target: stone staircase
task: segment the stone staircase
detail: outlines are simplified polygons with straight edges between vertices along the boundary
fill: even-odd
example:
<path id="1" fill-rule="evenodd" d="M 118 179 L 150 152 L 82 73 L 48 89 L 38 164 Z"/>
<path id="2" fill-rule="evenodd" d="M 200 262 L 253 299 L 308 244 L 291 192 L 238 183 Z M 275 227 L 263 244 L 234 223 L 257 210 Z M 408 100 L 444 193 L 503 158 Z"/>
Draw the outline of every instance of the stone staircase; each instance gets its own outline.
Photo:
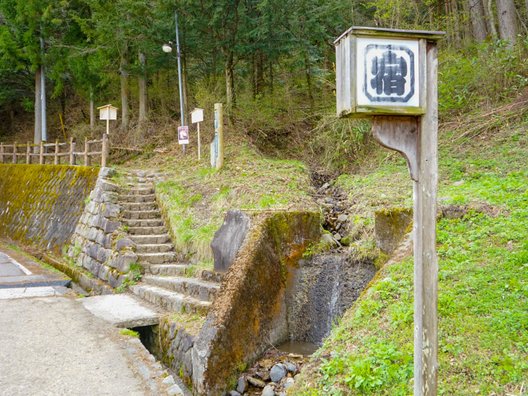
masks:
<path id="1" fill-rule="evenodd" d="M 159 306 L 168 311 L 176 312 L 206 314 L 220 286 L 221 276 L 211 271 L 202 270 L 193 277 L 188 276 L 192 268 L 189 264 L 178 262 L 177 256 L 155 198 L 154 185 L 157 175 L 144 172 L 132 172 L 127 175 L 127 185 L 121 188 L 119 195 L 119 203 L 123 207 L 122 218 L 123 224 L 128 227 L 129 238 L 136 244 L 136 252 L 138 259 L 144 270 L 141 282 L 131 287 L 131 292 L 151 303 Z"/>

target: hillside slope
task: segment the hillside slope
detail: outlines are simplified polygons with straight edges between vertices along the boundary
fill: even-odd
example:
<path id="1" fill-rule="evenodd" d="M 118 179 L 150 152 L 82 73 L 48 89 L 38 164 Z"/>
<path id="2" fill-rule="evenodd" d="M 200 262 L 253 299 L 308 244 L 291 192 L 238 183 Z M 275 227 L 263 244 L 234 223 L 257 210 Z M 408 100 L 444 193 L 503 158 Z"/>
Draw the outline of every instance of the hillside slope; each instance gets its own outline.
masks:
<path id="1" fill-rule="evenodd" d="M 439 204 L 442 214 L 438 221 L 439 292 L 439 395 L 516 395 L 525 394 L 528 383 L 528 234 L 528 120 L 524 106 L 519 106 L 515 117 L 502 108 L 487 115 L 480 113 L 446 125 L 441 132 Z M 297 395 L 405 395 L 412 394 L 413 361 L 413 261 L 410 252 L 407 257 L 382 268 L 370 286 L 336 326 L 291 393 Z M 342 175 L 336 183 L 347 191 L 357 227 L 363 238 L 363 245 L 373 245 L 373 211 L 383 207 L 412 207 L 412 188 L 403 160 L 391 154 L 378 155 L 375 168 L 360 175 Z"/>

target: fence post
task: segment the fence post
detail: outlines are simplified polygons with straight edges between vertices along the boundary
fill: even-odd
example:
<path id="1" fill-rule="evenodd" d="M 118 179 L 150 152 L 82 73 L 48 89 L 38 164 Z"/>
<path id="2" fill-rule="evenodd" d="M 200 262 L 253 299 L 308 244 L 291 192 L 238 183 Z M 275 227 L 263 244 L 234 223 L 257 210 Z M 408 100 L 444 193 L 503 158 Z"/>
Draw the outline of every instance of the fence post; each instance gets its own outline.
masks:
<path id="1" fill-rule="evenodd" d="M 103 135 L 102 142 L 102 152 L 101 163 L 101 167 L 106 167 L 109 153 L 109 141 L 108 134 L 104 133 Z"/>
<path id="2" fill-rule="evenodd" d="M 44 164 L 44 144 L 42 140 L 40 143 L 39 161 L 39 164 L 42 165 Z"/>
<path id="3" fill-rule="evenodd" d="M 75 160 L 74 155 L 75 145 L 73 137 L 71 137 L 70 140 L 70 144 L 69 161 L 70 165 L 75 165 Z"/>
<path id="4" fill-rule="evenodd" d="M 88 154 L 89 144 L 88 139 L 89 138 L 85 137 L 85 141 L 84 158 L 84 165 L 87 166 L 89 165 L 89 161 Z"/>
<path id="5" fill-rule="evenodd" d="M 30 164 L 31 163 L 30 156 L 30 144 L 31 143 L 27 142 L 26 149 L 26 164 Z"/>
<path id="6" fill-rule="evenodd" d="M 58 158 L 59 150 L 59 144 L 58 140 L 56 140 L 55 145 L 54 161 L 54 165 L 58 165 L 59 163 L 59 156 Z"/>
<path id="7" fill-rule="evenodd" d="M 13 145 L 13 155 L 12 160 L 13 164 L 16 164 L 17 162 L 17 142 L 15 141 Z"/>
<path id="8" fill-rule="evenodd" d="M 4 163 L 4 144 L 2 143 L 0 143 L 0 163 Z"/>

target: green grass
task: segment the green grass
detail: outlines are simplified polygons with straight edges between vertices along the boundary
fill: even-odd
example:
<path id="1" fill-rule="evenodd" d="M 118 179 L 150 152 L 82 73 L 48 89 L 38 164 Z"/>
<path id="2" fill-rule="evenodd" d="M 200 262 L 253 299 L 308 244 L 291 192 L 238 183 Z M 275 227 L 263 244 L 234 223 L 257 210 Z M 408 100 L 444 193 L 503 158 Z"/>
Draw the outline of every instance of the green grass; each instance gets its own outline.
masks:
<path id="1" fill-rule="evenodd" d="M 440 218 L 437 228 L 439 267 L 439 395 L 519 395 L 528 385 L 528 171 L 526 164 L 528 151 L 527 122 L 516 127 L 455 146 L 443 143 L 440 153 L 440 178 L 439 200 L 441 205 L 462 205 L 466 212 L 462 218 Z M 370 287 L 345 315 L 317 354 L 310 369 L 306 371 L 293 394 L 310 395 L 412 395 L 413 361 L 413 264 L 411 256 L 401 262 L 382 268 Z M 358 209 L 358 220 L 366 236 L 371 235 L 372 223 L 360 218 L 372 216 L 373 208 L 386 205 L 411 205 L 408 178 L 403 164 L 392 160 L 382 164 L 377 171 L 365 177 L 344 175 L 339 183 L 348 190 L 353 207 Z M 443 142 L 452 137 L 444 135 Z"/>
<path id="2" fill-rule="evenodd" d="M 125 328 L 119 330 L 120 334 L 125 336 L 134 338 L 138 338 L 140 337 L 139 333 L 133 330 Z"/>

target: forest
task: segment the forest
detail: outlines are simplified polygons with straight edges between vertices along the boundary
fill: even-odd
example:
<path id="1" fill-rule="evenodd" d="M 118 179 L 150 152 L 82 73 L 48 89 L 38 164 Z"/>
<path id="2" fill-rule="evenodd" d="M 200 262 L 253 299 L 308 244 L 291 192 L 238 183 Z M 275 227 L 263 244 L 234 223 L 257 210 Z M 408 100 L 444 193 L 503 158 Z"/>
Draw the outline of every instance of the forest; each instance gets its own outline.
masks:
<path id="1" fill-rule="evenodd" d="M 487 101 L 505 96 L 527 84 L 527 69 L 523 60 L 527 50 L 528 1 L 512 0 L 374 0 L 370 1 L 318 0 L 227 0 L 216 1 L 118 0 L 110 2 L 99 0 L 1 0 L 0 8 L 0 135 L 4 141 L 14 140 L 14 134 L 24 132 L 37 143 L 42 139 L 41 118 L 42 97 L 46 98 L 49 139 L 98 134 L 102 127 L 96 121 L 96 107 L 110 102 L 120 108 L 118 132 L 125 136 L 129 146 L 145 145 L 165 129 L 174 127 L 180 118 L 176 51 L 168 54 L 161 50 L 162 44 L 175 41 L 175 13 L 179 23 L 185 119 L 195 106 L 211 109 L 214 102 L 223 102 L 233 123 L 255 141 L 273 141 L 292 132 L 325 130 L 337 121 L 327 119 L 334 112 L 335 58 L 333 40 L 351 25 L 411 29 L 440 30 L 447 32 L 442 44 L 440 87 L 441 111 L 461 112 Z M 334 132 L 349 134 L 358 128 L 347 125 L 333 125 Z"/>

